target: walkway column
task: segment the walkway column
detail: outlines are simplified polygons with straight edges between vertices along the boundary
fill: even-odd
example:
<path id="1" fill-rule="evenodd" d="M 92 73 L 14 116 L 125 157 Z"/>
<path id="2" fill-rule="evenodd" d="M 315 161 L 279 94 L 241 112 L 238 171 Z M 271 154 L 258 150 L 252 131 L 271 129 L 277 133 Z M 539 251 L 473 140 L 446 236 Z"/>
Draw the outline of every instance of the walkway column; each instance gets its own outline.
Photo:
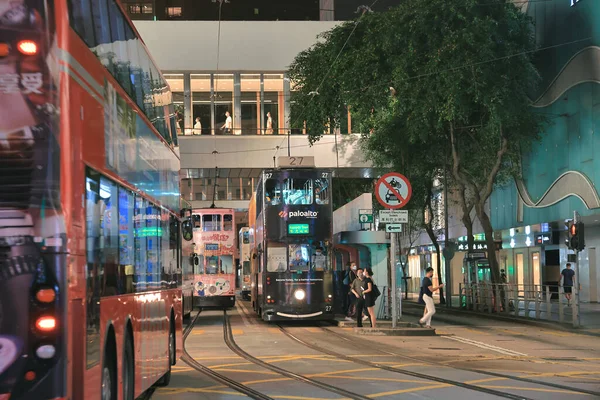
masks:
<path id="1" fill-rule="evenodd" d="M 264 75 L 262 72 L 260 75 L 260 103 L 259 107 L 260 111 L 260 128 L 260 133 L 261 135 L 265 133 L 265 119 L 264 94 L 265 96 L 264 89 Z"/>
<path id="2" fill-rule="evenodd" d="M 234 83 L 233 98 L 233 134 L 238 135 L 242 133 L 241 128 L 241 74 L 237 71 L 233 76 Z"/>
<path id="3" fill-rule="evenodd" d="M 283 80 L 283 88 L 284 110 L 284 126 L 285 134 L 290 133 L 290 123 L 291 125 L 290 116 L 290 80 L 289 76 L 285 73 Z"/>
<path id="4" fill-rule="evenodd" d="M 191 73 L 183 73 L 184 98 L 184 121 L 183 134 L 189 134 L 193 127 L 193 108 L 192 104 L 191 81 Z"/>

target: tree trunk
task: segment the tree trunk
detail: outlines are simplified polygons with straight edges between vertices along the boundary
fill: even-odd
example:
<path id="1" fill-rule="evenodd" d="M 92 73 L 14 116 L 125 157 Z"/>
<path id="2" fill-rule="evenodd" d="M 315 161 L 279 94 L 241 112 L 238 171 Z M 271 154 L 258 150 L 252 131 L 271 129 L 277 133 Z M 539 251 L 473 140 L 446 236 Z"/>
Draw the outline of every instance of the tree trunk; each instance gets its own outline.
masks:
<path id="1" fill-rule="evenodd" d="M 434 233 L 432 227 L 430 223 L 425 224 L 425 229 L 434 246 L 436 250 L 437 266 L 437 274 L 439 279 L 439 283 L 443 283 L 442 281 L 441 266 L 441 259 L 440 246 Z M 440 288 L 439 291 L 440 304 L 445 304 L 445 298 L 443 288 Z"/>
<path id="2" fill-rule="evenodd" d="M 478 202 L 475 208 L 478 217 L 481 223 L 485 233 L 488 257 L 492 277 L 492 283 L 496 284 L 500 282 L 500 276 L 499 265 L 497 259 L 495 248 L 495 244 L 493 236 L 493 228 L 489 217 L 485 211 L 485 204 Z"/>
<path id="3" fill-rule="evenodd" d="M 437 271 L 439 283 L 442 283 L 441 265 L 441 261 L 440 248 L 437 238 L 433 230 L 432 224 L 433 216 L 432 218 L 433 212 L 431 202 L 432 195 L 432 190 L 433 180 L 427 188 L 427 197 L 426 201 L 425 206 L 429 213 L 429 220 L 424 225 L 426 231 L 434 246 L 436 250 L 437 264 Z M 440 288 L 439 291 L 440 304 L 445 304 L 445 300 L 443 288 Z"/>

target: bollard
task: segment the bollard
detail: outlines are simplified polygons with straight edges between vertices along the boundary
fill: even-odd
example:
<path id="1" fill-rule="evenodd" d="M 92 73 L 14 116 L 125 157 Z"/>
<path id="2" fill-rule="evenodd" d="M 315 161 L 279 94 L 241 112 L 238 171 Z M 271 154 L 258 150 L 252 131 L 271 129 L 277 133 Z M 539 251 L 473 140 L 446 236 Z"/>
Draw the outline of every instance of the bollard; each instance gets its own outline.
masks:
<path id="1" fill-rule="evenodd" d="M 549 286 L 546 286 L 546 312 L 547 314 L 546 319 L 550 321 L 551 319 L 552 321 L 551 314 L 551 295 Z"/>
<path id="2" fill-rule="evenodd" d="M 495 309 L 497 313 L 501 313 L 501 312 L 503 308 L 503 300 L 500 294 L 500 285 L 496 285 L 495 288 Z"/>
<path id="3" fill-rule="evenodd" d="M 578 327 L 579 325 L 578 310 L 577 304 L 579 300 L 579 293 L 577 285 L 572 286 L 572 321 L 573 327 Z"/>
<path id="4" fill-rule="evenodd" d="M 491 314 L 493 311 L 495 304 L 494 305 L 493 292 L 493 288 L 491 287 L 486 287 L 486 300 L 488 303 L 488 312 Z"/>
<path id="5" fill-rule="evenodd" d="M 515 316 L 519 317 L 519 309 L 520 305 L 519 304 L 518 289 L 518 285 L 515 285 L 514 289 L 513 287 L 514 308 Z"/>
<path id="6" fill-rule="evenodd" d="M 540 297 L 541 291 L 539 292 L 538 293 L 537 286 L 534 286 L 535 307 L 535 319 L 538 320 L 540 319 L 541 307 L 541 301 Z"/>
<path id="7" fill-rule="evenodd" d="M 559 321 L 560 323 L 564 322 L 564 316 L 563 301 L 564 291 L 562 286 L 559 286 L 559 305 L 558 303 L 559 309 Z"/>

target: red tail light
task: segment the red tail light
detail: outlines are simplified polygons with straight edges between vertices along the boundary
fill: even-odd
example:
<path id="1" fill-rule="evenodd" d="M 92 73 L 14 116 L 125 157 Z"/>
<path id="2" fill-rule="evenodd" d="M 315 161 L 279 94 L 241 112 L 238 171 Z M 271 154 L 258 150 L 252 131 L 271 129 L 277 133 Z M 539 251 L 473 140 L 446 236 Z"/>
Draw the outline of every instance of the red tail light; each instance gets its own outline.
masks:
<path id="1" fill-rule="evenodd" d="M 40 331 L 45 332 L 49 332 L 53 331 L 56 327 L 56 320 L 54 317 L 50 316 L 45 316 L 37 319 L 36 324 L 36 328 Z"/>
<path id="2" fill-rule="evenodd" d="M 0 57 L 5 57 L 9 55 L 10 51 L 10 46 L 6 43 L 0 43 Z"/>
<path id="3" fill-rule="evenodd" d="M 23 40 L 19 42 L 18 43 L 17 47 L 20 52 L 25 55 L 34 55 L 36 54 L 38 50 L 38 46 L 37 45 L 34 41 L 28 40 Z"/>

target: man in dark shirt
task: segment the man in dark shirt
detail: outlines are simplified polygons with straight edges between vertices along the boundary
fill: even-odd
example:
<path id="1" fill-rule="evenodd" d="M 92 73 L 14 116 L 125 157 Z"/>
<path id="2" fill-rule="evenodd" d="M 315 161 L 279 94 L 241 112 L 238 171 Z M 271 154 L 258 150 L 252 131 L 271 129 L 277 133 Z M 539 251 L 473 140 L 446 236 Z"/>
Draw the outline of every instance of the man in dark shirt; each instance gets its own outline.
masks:
<path id="1" fill-rule="evenodd" d="M 436 312 L 434 303 L 433 298 L 433 293 L 443 287 L 443 284 L 438 284 L 440 285 L 434 287 L 431 279 L 434 271 L 432 267 L 427 267 L 425 276 L 423 279 L 421 289 L 422 294 L 422 298 L 425 303 L 426 307 L 426 312 L 423 317 L 419 320 L 419 324 L 422 328 L 424 326 L 430 328 L 431 318 Z"/>
<path id="2" fill-rule="evenodd" d="M 570 304 L 572 293 L 572 288 L 574 280 L 575 272 L 571 268 L 571 264 L 567 263 L 565 269 L 561 273 L 561 278 L 565 296 L 568 301 L 568 304 Z M 560 280 L 559 283 L 560 285 Z"/>

